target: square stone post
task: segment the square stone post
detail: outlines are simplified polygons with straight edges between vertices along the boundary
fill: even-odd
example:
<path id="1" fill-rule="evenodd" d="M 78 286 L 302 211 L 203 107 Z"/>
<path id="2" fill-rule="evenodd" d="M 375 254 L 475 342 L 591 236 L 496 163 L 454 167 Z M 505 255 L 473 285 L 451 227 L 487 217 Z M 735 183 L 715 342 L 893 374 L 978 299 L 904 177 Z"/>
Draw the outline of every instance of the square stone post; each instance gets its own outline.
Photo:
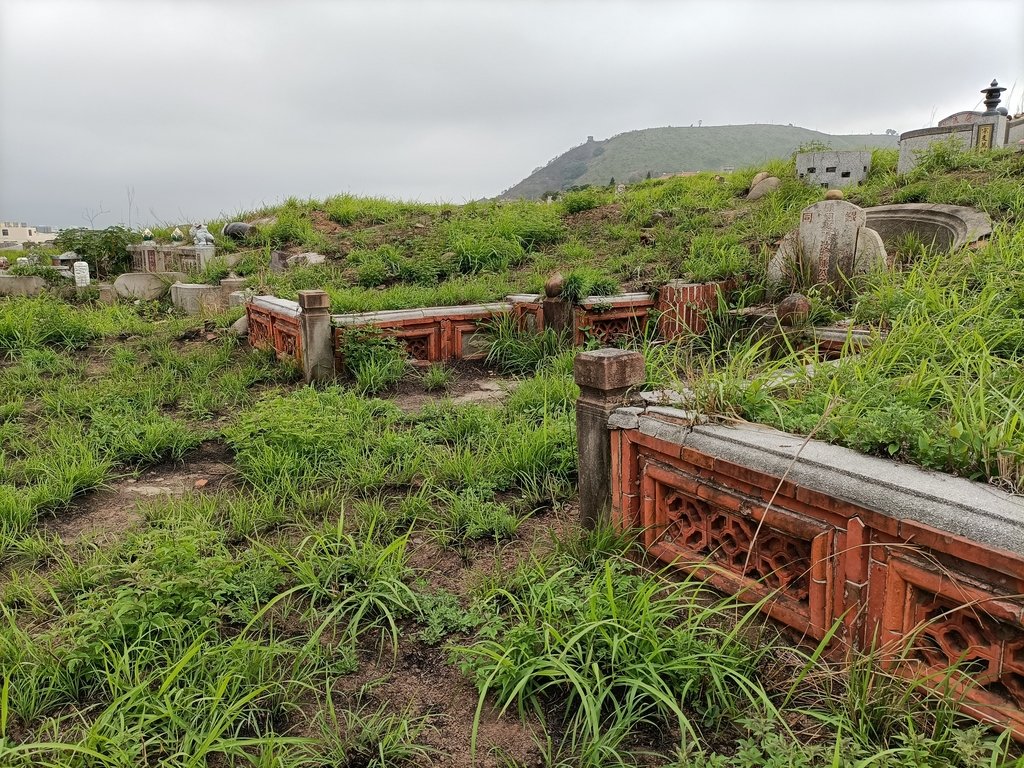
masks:
<path id="1" fill-rule="evenodd" d="M 545 297 L 542 307 L 544 329 L 551 329 L 560 334 L 571 332 L 574 317 L 573 306 L 570 302 L 560 297 Z"/>
<path id="2" fill-rule="evenodd" d="M 324 290 L 307 290 L 298 292 L 298 301 L 301 312 L 299 317 L 301 340 L 301 354 L 304 378 L 307 383 L 330 381 L 334 376 L 333 336 L 331 320 L 329 295 Z"/>
<path id="3" fill-rule="evenodd" d="M 576 409 L 579 459 L 579 487 L 581 524 L 586 528 L 591 529 L 609 520 L 611 505 L 611 481 L 612 471 L 611 440 L 608 428 L 608 419 L 612 411 L 621 406 L 628 389 L 645 382 L 645 364 L 643 356 L 637 352 L 611 348 L 580 353 L 574 360 L 574 377 L 581 390 Z"/>

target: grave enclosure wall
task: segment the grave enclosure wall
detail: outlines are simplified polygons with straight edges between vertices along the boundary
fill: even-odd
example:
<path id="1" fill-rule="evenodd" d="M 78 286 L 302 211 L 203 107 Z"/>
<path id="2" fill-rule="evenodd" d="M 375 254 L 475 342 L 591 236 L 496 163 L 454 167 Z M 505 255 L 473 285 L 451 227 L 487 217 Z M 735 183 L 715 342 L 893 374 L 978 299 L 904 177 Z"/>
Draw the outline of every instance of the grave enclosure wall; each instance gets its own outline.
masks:
<path id="1" fill-rule="evenodd" d="M 977 718 L 1007 725 L 1021 739 L 1024 729 L 1024 501 L 990 486 L 860 454 L 848 449 L 751 425 L 699 425 L 688 411 L 654 406 L 618 409 L 610 415 L 611 519 L 619 528 L 639 531 L 643 545 L 656 560 L 708 577 L 716 588 L 753 602 L 766 598 L 763 610 L 811 641 L 822 640 L 837 621 L 840 628 L 831 643 L 832 652 L 880 647 L 888 663 L 901 674 L 919 676 L 938 684 L 951 666 L 959 663 L 966 677 L 950 676 L 953 692 L 964 695 L 963 710 Z M 581 478 L 589 470 L 581 450 Z"/>
<path id="2" fill-rule="evenodd" d="M 522 329 L 539 333 L 545 329 L 543 298 L 535 294 L 514 294 L 504 302 L 448 307 L 435 307 L 351 314 L 330 315 L 331 339 L 329 350 L 320 341 L 304 340 L 300 319 L 307 309 L 299 305 L 316 294 L 316 311 L 327 311 L 326 292 L 308 290 L 298 303 L 269 296 L 256 297 L 246 304 L 251 344 L 275 349 L 280 357 L 292 357 L 306 368 L 318 370 L 317 380 L 343 369 L 343 352 L 347 336 L 353 329 L 370 329 L 402 342 L 415 364 L 485 359 L 491 338 L 486 323 L 510 314 Z M 701 334 L 707 329 L 705 314 L 718 305 L 720 293 L 731 288 L 730 281 L 700 284 L 675 281 L 661 288 L 656 299 L 643 292 L 609 297 L 588 297 L 575 306 L 566 303 L 572 323 L 570 337 L 577 346 L 594 337 L 605 344 L 647 332 L 650 321 L 657 319 L 659 336 L 669 339 L 685 333 Z"/>

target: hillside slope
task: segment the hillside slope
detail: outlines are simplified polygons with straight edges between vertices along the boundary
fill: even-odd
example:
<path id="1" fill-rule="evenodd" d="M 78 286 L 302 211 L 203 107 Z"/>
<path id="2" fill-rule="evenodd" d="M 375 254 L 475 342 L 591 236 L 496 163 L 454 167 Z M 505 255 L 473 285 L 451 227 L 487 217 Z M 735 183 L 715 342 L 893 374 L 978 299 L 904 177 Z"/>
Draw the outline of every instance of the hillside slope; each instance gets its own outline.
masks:
<path id="1" fill-rule="evenodd" d="M 698 128 L 668 127 L 632 131 L 599 141 L 590 141 L 567 151 L 500 195 L 500 199 L 539 199 L 545 192 L 562 190 L 572 185 L 592 184 L 604 185 L 613 177 L 619 182 L 639 181 L 649 172 L 654 176 L 685 171 L 719 170 L 724 166 L 743 167 L 790 155 L 798 147 L 812 141 L 824 142 L 836 149 L 890 148 L 897 146 L 898 137 L 887 135 L 831 135 L 799 127 L 760 125 L 708 126 Z"/>

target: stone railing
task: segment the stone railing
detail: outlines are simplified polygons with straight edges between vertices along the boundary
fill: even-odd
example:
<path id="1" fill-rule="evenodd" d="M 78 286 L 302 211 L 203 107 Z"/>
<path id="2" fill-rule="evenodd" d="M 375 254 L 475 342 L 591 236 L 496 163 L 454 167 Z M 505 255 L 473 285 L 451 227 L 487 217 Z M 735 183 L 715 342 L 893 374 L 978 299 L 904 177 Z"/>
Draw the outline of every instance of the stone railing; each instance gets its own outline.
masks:
<path id="1" fill-rule="evenodd" d="M 837 625 L 830 649 L 879 650 L 892 669 L 950 687 L 968 714 L 1024 733 L 1024 500 L 990 486 L 862 454 L 844 448 L 748 424 L 704 424 L 693 412 L 662 406 L 612 408 L 615 401 L 643 375 L 642 356 L 619 350 L 601 350 L 578 356 L 576 370 L 582 393 L 578 408 L 580 435 L 580 506 L 585 523 L 608 517 L 618 528 L 637 531 L 646 550 L 655 560 L 708 578 L 717 589 L 763 605 L 765 612 L 805 637 L 821 640 Z"/>

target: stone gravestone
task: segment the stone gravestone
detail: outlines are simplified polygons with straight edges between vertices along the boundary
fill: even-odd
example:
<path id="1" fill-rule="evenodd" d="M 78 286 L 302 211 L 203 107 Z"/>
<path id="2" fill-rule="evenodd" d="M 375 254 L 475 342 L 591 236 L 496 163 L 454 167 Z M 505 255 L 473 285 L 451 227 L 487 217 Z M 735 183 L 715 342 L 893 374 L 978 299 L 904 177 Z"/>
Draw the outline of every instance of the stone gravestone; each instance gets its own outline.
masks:
<path id="1" fill-rule="evenodd" d="M 72 269 L 76 288 L 84 288 L 89 286 L 90 282 L 89 266 L 86 262 L 81 260 L 74 262 Z"/>
<path id="2" fill-rule="evenodd" d="M 768 267 L 768 282 L 777 285 L 788 285 L 796 289 L 806 289 L 812 285 L 829 286 L 839 294 L 848 293 L 848 280 L 858 274 L 866 273 L 887 263 L 885 248 L 878 233 L 866 227 L 866 212 L 854 204 L 835 199 L 816 203 L 803 210 L 799 228 L 785 236 Z"/>

